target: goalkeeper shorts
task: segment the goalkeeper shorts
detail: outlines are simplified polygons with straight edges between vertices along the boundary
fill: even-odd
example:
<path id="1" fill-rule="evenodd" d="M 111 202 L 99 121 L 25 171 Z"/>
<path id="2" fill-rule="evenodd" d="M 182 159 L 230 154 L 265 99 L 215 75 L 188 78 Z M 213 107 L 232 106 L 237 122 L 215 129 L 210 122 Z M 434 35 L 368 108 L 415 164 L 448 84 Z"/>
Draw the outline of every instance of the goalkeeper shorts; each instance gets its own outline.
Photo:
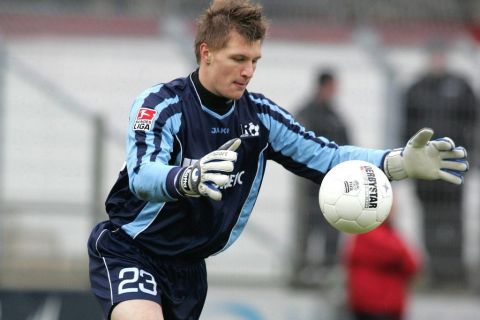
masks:
<path id="1" fill-rule="evenodd" d="M 115 227 L 110 222 L 106 221 L 100 223 L 93 229 L 88 242 L 89 266 L 91 289 L 93 293 L 99 301 L 106 319 L 110 319 L 110 315 L 114 307 L 119 303 L 126 300 L 141 299 L 153 301 L 161 305 L 165 320 L 198 319 L 203 308 L 208 288 L 205 261 L 203 260 L 192 262 L 169 258 L 161 259 L 154 259 L 136 245 L 134 241 L 120 229 Z"/>

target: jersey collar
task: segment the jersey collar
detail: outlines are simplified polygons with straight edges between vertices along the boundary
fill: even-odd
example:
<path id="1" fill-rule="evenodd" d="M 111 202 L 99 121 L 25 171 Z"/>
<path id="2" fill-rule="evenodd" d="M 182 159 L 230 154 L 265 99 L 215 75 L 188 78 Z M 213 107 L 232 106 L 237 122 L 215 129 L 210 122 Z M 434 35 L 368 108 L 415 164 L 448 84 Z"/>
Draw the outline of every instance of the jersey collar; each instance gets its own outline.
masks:
<path id="1" fill-rule="evenodd" d="M 202 110 L 214 117 L 219 119 L 223 119 L 229 116 L 234 110 L 236 102 L 222 97 L 217 96 L 206 89 L 200 82 L 198 78 L 198 69 L 189 75 L 189 79 L 194 89 L 197 98 L 202 108 Z"/>

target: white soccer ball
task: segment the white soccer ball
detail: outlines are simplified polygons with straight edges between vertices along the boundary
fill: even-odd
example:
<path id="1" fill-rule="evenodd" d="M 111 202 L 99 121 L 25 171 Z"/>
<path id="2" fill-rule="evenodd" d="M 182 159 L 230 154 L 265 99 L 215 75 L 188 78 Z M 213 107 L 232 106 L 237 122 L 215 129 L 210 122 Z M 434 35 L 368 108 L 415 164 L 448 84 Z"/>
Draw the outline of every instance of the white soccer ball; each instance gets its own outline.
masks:
<path id="1" fill-rule="evenodd" d="M 387 177 L 379 168 L 372 164 L 364 161 L 356 160 L 351 160 L 340 163 L 329 171 L 324 178 L 320 187 L 319 194 L 319 202 L 322 213 L 328 222 L 335 228 L 343 232 L 359 234 L 367 232 L 377 227 L 387 218 L 391 210 L 393 197 L 391 184 Z"/>

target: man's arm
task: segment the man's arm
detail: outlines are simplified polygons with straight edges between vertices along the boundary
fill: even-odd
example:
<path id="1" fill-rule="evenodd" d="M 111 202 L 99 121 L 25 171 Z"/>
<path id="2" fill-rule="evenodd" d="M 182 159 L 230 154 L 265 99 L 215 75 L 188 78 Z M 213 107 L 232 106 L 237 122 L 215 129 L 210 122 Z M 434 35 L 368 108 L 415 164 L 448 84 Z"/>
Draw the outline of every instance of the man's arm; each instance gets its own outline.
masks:
<path id="1" fill-rule="evenodd" d="M 181 113 L 172 111 L 172 107 L 179 103 L 179 98 L 175 96 L 166 96 L 162 89 L 162 84 L 146 90 L 136 98 L 130 112 L 127 142 L 127 166 L 130 190 L 140 199 L 148 201 L 162 202 L 175 200 L 177 196 L 174 180 L 176 174 L 181 168 L 174 165 L 169 165 L 173 148 L 175 136 L 178 132 L 181 124 Z"/>
<path id="2" fill-rule="evenodd" d="M 339 146 L 322 137 L 316 137 L 313 132 L 307 132 L 290 114 L 267 99 L 260 97 L 250 97 L 254 102 L 262 106 L 262 112 L 258 114 L 260 119 L 269 131 L 269 140 L 273 153 L 272 158 L 283 165 L 292 172 L 320 183 L 321 175 L 343 161 L 352 160 L 363 160 L 371 163 L 382 169 L 391 180 L 400 180 L 406 178 L 411 178 L 431 180 L 441 179 L 456 184 L 461 184 L 465 173 L 468 169 L 468 162 L 466 158 L 466 150 L 462 147 L 456 147 L 453 141 L 449 137 L 430 141 L 434 131 L 430 129 L 422 129 L 407 143 L 406 147 L 392 151 L 388 150 L 369 149 L 353 146 Z"/>
<path id="3" fill-rule="evenodd" d="M 326 172 L 341 162 L 355 159 L 367 161 L 379 167 L 382 167 L 384 157 L 389 150 L 368 149 L 350 145 L 340 146 L 324 137 L 318 137 L 313 131 L 308 131 L 294 119 L 292 115 L 278 106 L 273 102 L 260 95 L 251 95 L 250 98 L 259 108 L 258 116 L 263 125 L 267 128 L 268 132 L 269 148 L 269 158 L 279 163 L 292 172 L 298 175 L 319 183 Z"/>

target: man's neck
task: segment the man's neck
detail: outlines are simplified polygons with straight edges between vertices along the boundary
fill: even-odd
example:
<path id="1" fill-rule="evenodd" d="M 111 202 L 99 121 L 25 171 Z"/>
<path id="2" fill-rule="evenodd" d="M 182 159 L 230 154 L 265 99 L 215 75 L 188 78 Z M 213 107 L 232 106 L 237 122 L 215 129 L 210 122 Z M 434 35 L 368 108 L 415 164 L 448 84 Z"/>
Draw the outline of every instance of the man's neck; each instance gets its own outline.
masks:
<path id="1" fill-rule="evenodd" d="M 201 100 L 202 104 L 216 113 L 223 115 L 231 108 L 233 104 L 233 100 L 223 97 L 216 95 L 205 88 L 200 81 L 199 76 L 199 71 L 198 69 L 192 73 L 192 80 Z"/>

